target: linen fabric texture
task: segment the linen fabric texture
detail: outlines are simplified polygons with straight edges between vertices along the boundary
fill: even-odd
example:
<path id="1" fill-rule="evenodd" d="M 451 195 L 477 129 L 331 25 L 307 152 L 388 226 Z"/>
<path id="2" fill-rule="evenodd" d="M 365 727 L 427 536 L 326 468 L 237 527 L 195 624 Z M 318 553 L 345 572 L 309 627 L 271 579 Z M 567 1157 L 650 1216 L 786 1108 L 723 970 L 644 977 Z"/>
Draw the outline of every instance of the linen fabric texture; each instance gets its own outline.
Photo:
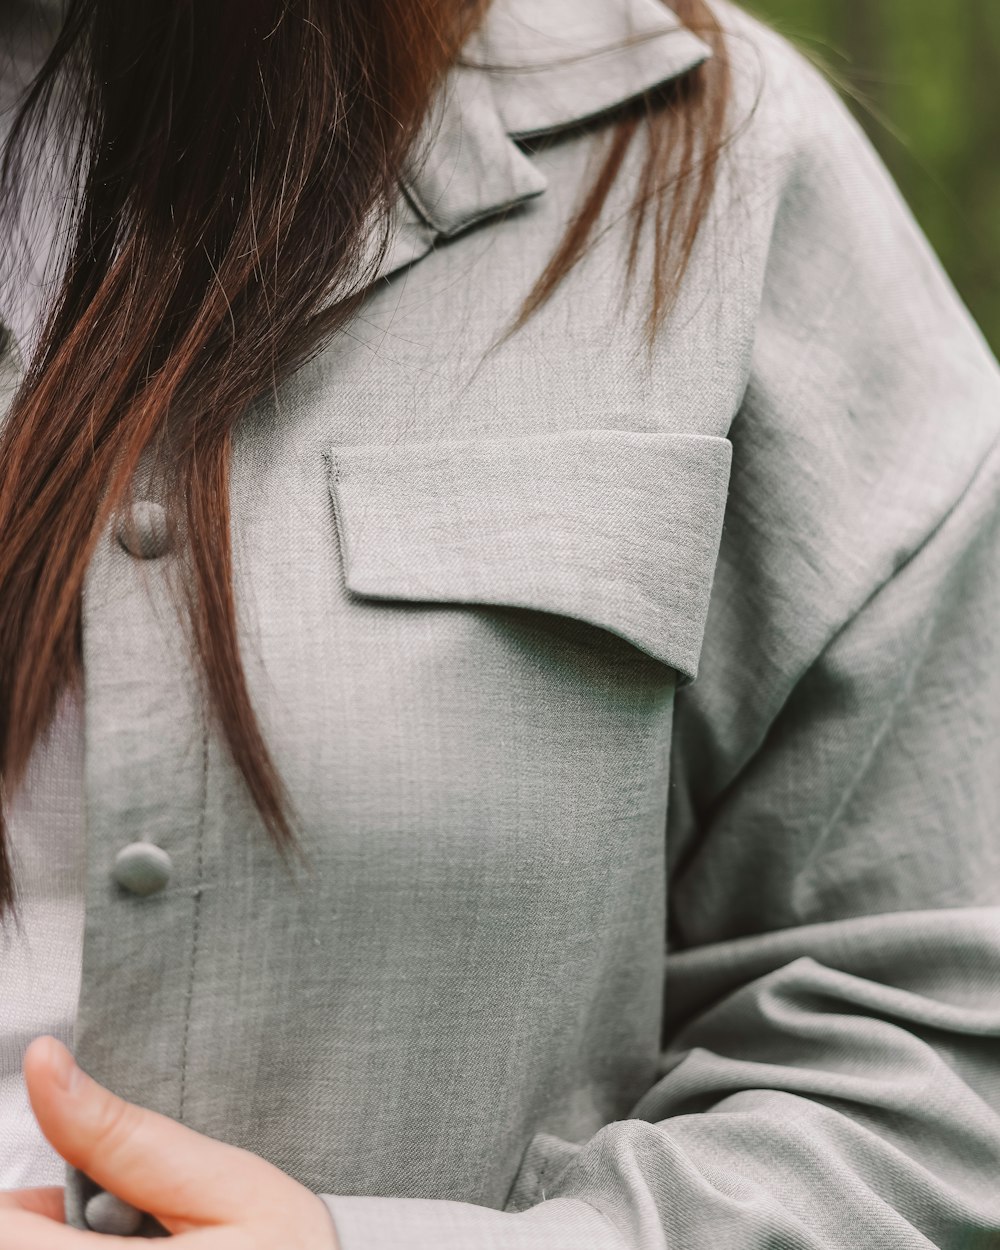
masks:
<path id="1" fill-rule="evenodd" d="M 993 1247 L 1000 1231 L 1000 368 L 861 130 L 821 76 L 775 32 L 718 0 L 734 63 L 733 141 L 678 304 L 647 358 L 642 343 L 643 282 L 621 297 L 639 144 L 628 155 L 597 244 L 524 329 L 495 346 L 566 226 L 616 104 L 702 60 L 710 50 L 654 0 L 498 2 L 475 50 L 492 69 L 457 68 L 445 85 L 424 161 L 399 205 L 395 249 L 351 327 L 247 414 L 232 451 L 232 520 L 243 656 L 266 736 L 295 802 L 304 859 L 285 866 L 268 840 L 209 716 L 169 594 L 172 559 L 137 561 L 107 536 L 89 570 L 84 602 L 87 881 L 76 1055 L 85 1069 L 122 1096 L 264 1156 L 322 1197 L 344 1250 L 841 1250 Z M 161 893 L 135 898 L 110 877 L 115 854 L 137 839 L 165 848 L 174 874 Z M 67 1167 L 67 1220 L 80 1229 L 93 1182 Z M 603 54 L 631 30 L 650 36 Z M 650 273 L 648 230 L 637 273 Z"/>

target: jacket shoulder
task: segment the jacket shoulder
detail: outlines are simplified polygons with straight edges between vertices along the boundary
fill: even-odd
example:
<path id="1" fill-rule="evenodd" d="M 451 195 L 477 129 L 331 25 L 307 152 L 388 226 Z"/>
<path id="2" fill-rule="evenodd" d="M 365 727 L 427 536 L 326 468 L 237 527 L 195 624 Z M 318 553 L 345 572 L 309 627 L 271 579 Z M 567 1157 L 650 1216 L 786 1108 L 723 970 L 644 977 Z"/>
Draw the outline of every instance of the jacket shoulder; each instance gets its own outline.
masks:
<path id="1" fill-rule="evenodd" d="M 728 232 L 756 263 L 760 315 L 772 314 L 794 329 L 794 340 L 828 350 L 858 378 L 861 364 L 876 357 L 880 368 L 907 363 L 906 381 L 929 396 L 940 390 L 940 364 L 948 363 L 951 386 L 967 383 L 995 410 L 998 372 L 995 358 L 873 142 L 828 77 L 784 36 L 728 0 L 710 0 L 712 11 L 721 24 L 732 69 L 732 93 L 718 207 Z M 821 375 L 824 359 L 817 351 L 811 361 Z"/>
<path id="2" fill-rule="evenodd" d="M 785 35 L 731 0 L 709 0 L 708 8 L 721 28 L 732 77 L 731 124 L 735 123 L 741 135 L 775 154 L 798 155 L 816 149 L 821 139 L 837 133 L 866 141 L 862 130 L 825 72 Z"/>

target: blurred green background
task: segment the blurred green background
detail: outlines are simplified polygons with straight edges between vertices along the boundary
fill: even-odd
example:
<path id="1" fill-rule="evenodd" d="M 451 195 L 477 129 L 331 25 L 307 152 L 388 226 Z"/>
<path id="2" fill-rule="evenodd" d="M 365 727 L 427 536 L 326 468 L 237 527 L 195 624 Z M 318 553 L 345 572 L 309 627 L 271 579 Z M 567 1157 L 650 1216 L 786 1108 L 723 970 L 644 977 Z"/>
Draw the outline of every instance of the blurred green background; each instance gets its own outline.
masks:
<path id="1" fill-rule="evenodd" d="M 995 352 L 1000 354 L 1000 0 L 746 0 L 745 7 L 763 18 L 831 71 L 867 130 Z"/>

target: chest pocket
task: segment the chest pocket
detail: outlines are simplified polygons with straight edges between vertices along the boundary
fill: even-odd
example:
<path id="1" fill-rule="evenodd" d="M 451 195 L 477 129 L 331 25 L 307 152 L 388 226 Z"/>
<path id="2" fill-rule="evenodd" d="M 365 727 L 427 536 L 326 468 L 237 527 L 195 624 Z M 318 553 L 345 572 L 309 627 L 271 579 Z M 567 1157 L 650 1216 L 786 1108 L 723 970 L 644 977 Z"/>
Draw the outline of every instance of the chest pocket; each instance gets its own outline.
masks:
<path id="1" fill-rule="evenodd" d="M 496 605 L 553 613 L 613 633 L 677 671 L 679 686 L 695 679 L 721 533 L 733 446 L 722 436 L 573 429 L 528 436 L 336 445 L 328 449 L 329 482 L 347 589 L 363 598 Z"/>

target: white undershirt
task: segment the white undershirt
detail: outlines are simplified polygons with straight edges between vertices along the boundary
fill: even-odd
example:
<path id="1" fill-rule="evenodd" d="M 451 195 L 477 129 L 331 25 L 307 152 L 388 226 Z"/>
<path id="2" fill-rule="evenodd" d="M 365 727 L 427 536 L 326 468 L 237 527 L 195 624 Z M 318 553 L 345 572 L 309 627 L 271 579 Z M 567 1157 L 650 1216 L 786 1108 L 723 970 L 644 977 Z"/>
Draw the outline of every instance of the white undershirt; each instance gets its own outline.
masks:
<path id="1" fill-rule="evenodd" d="M 33 1037 L 48 1032 L 72 1047 L 80 981 L 84 912 L 85 842 L 82 711 L 75 692 L 66 691 L 48 736 L 36 743 L 24 782 L 11 799 L 7 819 L 21 924 L 18 929 L 8 917 L 0 931 L 0 1190 L 64 1183 L 65 1163 L 40 1132 L 28 1100 L 21 1067 L 25 1049 Z M 53 0 L 0 0 L 0 138 L 10 123 L 10 105 L 30 77 L 52 29 Z M 53 230 L 46 216 L 33 210 L 30 228 L 19 242 L 30 250 L 23 280 L 0 316 L 25 352 L 35 336 L 40 292 L 37 276 L 43 273 Z"/>
<path id="2" fill-rule="evenodd" d="M 33 1037 L 49 1032 L 73 1048 L 73 1030 L 79 994 L 84 914 L 85 842 L 82 804 L 83 776 L 83 738 L 80 703 L 74 691 L 66 690 L 48 739 L 36 743 L 24 783 L 12 798 L 7 821 L 20 904 L 21 932 L 7 921 L 0 936 L 0 1190 L 63 1183 L 65 1163 L 41 1133 L 29 1104 L 21 1068 L 22 1054 Z"/>

